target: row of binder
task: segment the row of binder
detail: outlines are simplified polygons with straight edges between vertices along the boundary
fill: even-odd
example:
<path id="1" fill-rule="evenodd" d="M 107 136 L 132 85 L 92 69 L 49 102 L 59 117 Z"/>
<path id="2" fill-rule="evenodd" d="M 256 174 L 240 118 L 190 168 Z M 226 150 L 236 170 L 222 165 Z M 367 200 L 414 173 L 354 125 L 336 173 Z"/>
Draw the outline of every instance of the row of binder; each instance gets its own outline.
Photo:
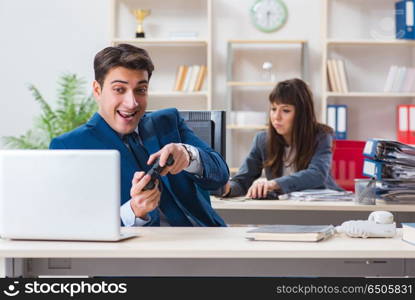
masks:
<path id="1" fill-rule="evenodd" d="M 376 198 L 381 200 L 388 204 L 395 203 L 415 203 L 415 147 L 395 141 L 376 139 L 367 140 L 363 153 L 365 157 L 363 168 L 363 175 L 372 178 L 370 185 L 372 185 L 374 193 Z"/>
<path id="2" fill-rule="evenodd" d="M 415 105 L 397 105 L 397 137 L 398 141 L 407 144 L 415 144 Z"/>
<path id="3" fill-rule="evenodd" d="M 388 179 L 406 180 L 407 179 L 415 180 L 415 147 L 395 141 L 376 139 L 367 140 L 363 153 L 365 157 L 363 168 L 363 175 L 374 178 L 377 180 Z"/>
<path id="4" fill-rule="evenodd" d="M 335 138 L 340 140 L 347 139 L 347 105 L 341 105 L 329 104 L 331 105 L 327 105 L 327 122 L 328 126 L 332 127 L 335 133 Z"/>

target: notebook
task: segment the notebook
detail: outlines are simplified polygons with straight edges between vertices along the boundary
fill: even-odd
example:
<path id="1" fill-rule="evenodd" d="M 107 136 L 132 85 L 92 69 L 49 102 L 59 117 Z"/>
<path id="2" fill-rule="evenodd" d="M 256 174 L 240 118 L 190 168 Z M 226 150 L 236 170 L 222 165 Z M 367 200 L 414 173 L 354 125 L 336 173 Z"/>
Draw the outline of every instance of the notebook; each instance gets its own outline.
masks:
<path id="1" fill-rule="evenodd" d="M 268 225 L 266 226 L 262 226 L 247 232 L 246 238 L 253 240 L 264 241 L 289 241 L 310 242 L 314 242 L 322 240 L 334 235 L 335 230 L 333 225 Z"/>
<path id="2" fill-rule="evenodd" d="M 415 245 L 415 223 L 402 223 L 402 229 L 403 233 L 402 240 L 409 243 L 413 245 Z"/>

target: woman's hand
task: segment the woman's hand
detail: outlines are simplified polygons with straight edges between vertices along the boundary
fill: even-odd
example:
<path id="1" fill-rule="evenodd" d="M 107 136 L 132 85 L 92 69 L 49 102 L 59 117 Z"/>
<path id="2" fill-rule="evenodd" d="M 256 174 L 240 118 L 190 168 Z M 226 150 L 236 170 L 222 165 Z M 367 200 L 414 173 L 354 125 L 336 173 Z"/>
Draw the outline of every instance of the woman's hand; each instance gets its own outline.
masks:
<path id="1" fill-rule="evenodd" d="M 257 179 L 251 186 L 248 191 L 246 195 L 246 197 L 255 199 L 260 198 L 266 198 L 268 193 L 268 192 L 276 190 L 280 189 L 279 188 L 278 184 L 275 180 Z"/>

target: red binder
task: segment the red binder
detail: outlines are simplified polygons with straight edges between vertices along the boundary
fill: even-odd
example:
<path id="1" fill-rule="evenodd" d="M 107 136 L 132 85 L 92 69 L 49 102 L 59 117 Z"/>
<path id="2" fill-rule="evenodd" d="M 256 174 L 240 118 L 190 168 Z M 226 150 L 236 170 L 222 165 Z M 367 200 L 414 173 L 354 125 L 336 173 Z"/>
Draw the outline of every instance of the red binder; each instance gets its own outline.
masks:
<path id="1" fill-rule="evenodd" d="M 409 139 L 408 142 L 410 144 L 415 145 L 415 105 L 408 105 L 409 112 L 408 113 L 409 117 L 409 121 L 408 138 Z"/>
<path id="2" fill-rule="evenodd" d="M 415 108 L 415 106 L 411 105 L 398 105 L 397 114 L 397 139 L 398 141 L 403 143 L 408 144 L 410 143 L 409 124 L 410 113 L 410 106 L 414 106 L 412 107 Z M 414 123 L 415 121 L 415 117 L 413 121 Z M 414 142 L 415 140 L 415 135 L 414 137 Z"/>

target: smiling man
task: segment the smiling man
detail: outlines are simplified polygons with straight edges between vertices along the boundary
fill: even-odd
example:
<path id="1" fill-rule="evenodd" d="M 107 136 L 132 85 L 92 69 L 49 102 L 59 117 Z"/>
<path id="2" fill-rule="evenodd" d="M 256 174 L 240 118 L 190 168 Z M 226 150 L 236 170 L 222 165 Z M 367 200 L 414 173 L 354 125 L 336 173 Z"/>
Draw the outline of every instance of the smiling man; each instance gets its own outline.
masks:
<path id="1" fill-rule="evenodd" d="M 148 99 L 148 86 L 154 67 L 148 53 L 143 49 L 126 44 L 122 44 L 115 47 L 107 47 L 96 54 L 94 61 L 95 79 L 93 83 L 93 93 L 99 107 L 98 111 L 87 123 L 76 129 L 52 140 L 49 149 L 117 149 L 121 155 L 121 218 L 124 226 L 225 226 L 224 222 L 211 207 L 208 190 L 214 190 L 224 185 L 229 177 L 228 167 L 222 157 L 197 137 L 186 125 L 176 109 L 165 109 L 150 113 L 145 113 Z M 155 189 L 144 190 L 145 185 L 149 182 L 150 176 L 144 174 L 158 157 L 163 167 L 169 155 L 173 156 L 174 164 L 165 167 Z"/>

